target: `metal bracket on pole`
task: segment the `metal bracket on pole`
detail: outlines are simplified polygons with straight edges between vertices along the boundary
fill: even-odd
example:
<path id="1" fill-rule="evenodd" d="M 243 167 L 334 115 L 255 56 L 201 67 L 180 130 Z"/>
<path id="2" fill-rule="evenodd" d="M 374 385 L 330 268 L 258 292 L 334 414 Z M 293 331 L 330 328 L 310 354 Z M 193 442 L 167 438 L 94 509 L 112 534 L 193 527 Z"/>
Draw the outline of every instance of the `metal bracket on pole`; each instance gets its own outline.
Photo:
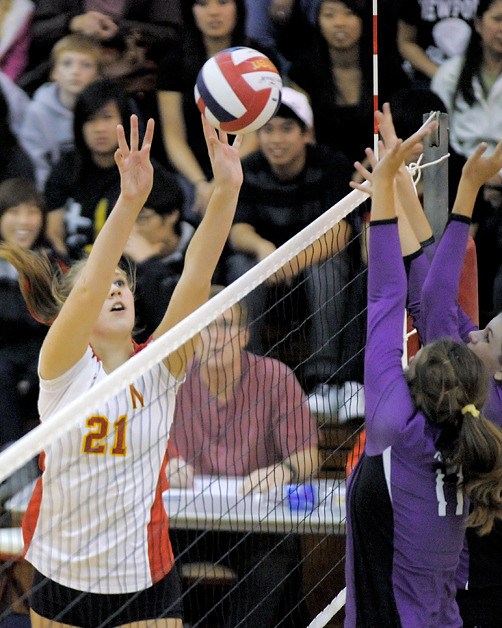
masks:
<path id="1" fill-rule="evenodd" d="M 448 160 L 446 159 L 441 162 L 423 169 L 423 204 L 425 213 L 431 225 L 435 239 L 439 240 L 445 228 L 448 216 Z M 448 154 L 449 142 L 449 121 L 447 113 L 435 112 L 433 120 L 438 123 L 437 129 L 424 139 L 424 164 L 432 162 Z M 430 113 L 423 116 L 424 123 L 430 117 Z"/>

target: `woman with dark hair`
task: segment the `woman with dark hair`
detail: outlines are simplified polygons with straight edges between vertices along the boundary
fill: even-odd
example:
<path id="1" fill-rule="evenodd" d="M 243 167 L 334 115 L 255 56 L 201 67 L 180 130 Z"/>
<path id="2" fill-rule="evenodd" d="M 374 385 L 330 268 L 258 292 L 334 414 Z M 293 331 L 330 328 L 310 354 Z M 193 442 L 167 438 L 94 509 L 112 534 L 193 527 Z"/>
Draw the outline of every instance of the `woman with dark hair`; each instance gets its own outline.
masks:
<path id="1" fill-rule="evenodd" d="M 114 154 L 117 147 L 116 126 L 122 123 L 128 136 L 129 131 L 129 119 L 134 110 L 134 103 L 119 84 L 108 79 L 100 79 L 88 85 L 79 96 L 74 109 L 74 150 L 63 155 L 60 160 L 52 169 L 45 187 L 45 194 L 48 206 L 48 236 L 56 249 L 64 253 L 69 253 L 72 258 L 78 258 L 90 248 L 120 193 L 120 177 L 114 162 Z M 154 161 L 156 184 L 173 185 L 172 175 Z"/>
<path id="2" fill-rule="evenodd" d="M 288 74 L 290 80 L 309 95 L 314 113 L 314 128 L 322 143 L 343 151 L 352 162 L 358 159 L 373 138 L 372 27 L 372 16 L 371 3 L 366 0 L 320 0 L 318 7 L 316 26 L 312 42 L 303 54 L 293 62 Z M 389 49 L 385 57 L 385 71 L 380 71 L 379 84 L 379 93 L 382 100 L 387 100 L 396 89 L 408 84 L 397 56 Z"/>
<path id="3" fill-rule="evenodd" d="M 477 10 L 473 29 L 465 54 L 442 63 L 432 81 L 431 88 L 443 101 L 449 116 L 450 142 L 456 152 L 468 158 L 481 142 L 486 142 L 490 154 L 502 136 L 502 40 L 501 36 L 502 12 L 502 0 L 480 0 Z M 476 241 L 478 257 L 480 320 L 483 325 L 493 317 L 502 307 L 502 229 L 499 210 L 502 205 L 502 173 L 497 173 L 485 185 L 480 196 L 484 203 L 482 210 L 475 211 L 471 231 Z"/>
<path id="4" fill-rule="evenodd" d="M 456 307 L 444 313 L 448 320 L 434 330 L 425 319 L 424 345 L 404 373 L 402 367 L 403 340 L 402 323 L 407 294 L 407 284 L 398 229 L 405 219 L 400 211 L 397 218 L 394 194 L 395 177 L 402 163 L 431 129 L 430 125 L 403 142 L 396 142 L 374 166 L 372 178 L 372 209 L 370 233 L 368 287 L 368 337 L 365 356 L 366 416 L 367 439 L 365 452 L 351 476 L 348 492 L 347 579 L 346 626 L 365 625 L 427 626 L 441 628 L 463 626 L 455 600 L 456 587 L 455 576 L 467 524 L 482 535 L 490 532 L 495 521 L 502 517 L 502 431 L 479 414 L 488 397 L 490 375 L 479 355 L 461 342 L 438 335 L 447 332 L 447 324 L 459 314 Z M 501 165 L 502 144 L 495 156 L 484 159 L 480 148 L 464 169 L 458 200 L 453 209 L 450 235 L 454 238 L 462 231 L 480 185 Z M 449 287 L 458 278 L 453 274 L 444 279 Z M 443 307 L 444 300 L 434 295 L 436 308 Z M 441 264 L 441 258 L 434 258 L 433 265 Z"/>
<path id="5" fill-rule="evenodd" d="M 471 155 L 481 141 L 487 142 L 490 153 L 502 136 L 502 40 L 500 36 L 500 24 L 502 20 L 502 0 L 480 0 L 477 10 L 473 29 L 465 54 L 446 61 L 440 66 L 431 83 L 431 89 L 442 99 L 450 116 L 450 139 L 455 150 L 466 157 Z M 497 175 L 499 186 L 502 182 L 501 177 Z"/>
<path id="6" fill-rule="evenodd" d="M 184 36 L 181 45 L 173 48 L 169 51 L 159 69 L 158 84 L 158 103 L 166 152 L 175 171 L 181 175 L 192 192 L 189 196 L 194 199 L 192 208 L 196 214 L 204 211 L 213 187 L 212 175 L 203 136 L 200 131 L 200 113 L 196 106 L 194 96 L 194 87 L 198 73 L 206 60 L 226 48 L 245 45 L 253 47 L 253 43 L 246 39 L 245 31 L 246 13 L 244 0 L 189 0 L 183 3 Z M 241 156 L 245 156 L 257 148 L 255 134 L 247 134 L 241 146 Z"/>
<path id="7" fill-rule="evenodd" d="M 36 403 L 38 388 L 38 380 L 36 371 L 39 352 L 48 327 L 36 321 L 30 314 L 20 292 L 17 273 L 13 266 L 3 259 L 0 262 L 0 378 L 0 448 L 22 436 L 30 420 L 34 422 L 36 415 Z M 38 191 L 34 182 L 19 177 L 0 182 L 0 243 L 15 244 L 26 250 L 37 252 L 44 251 L 55 265 L 64 265 L 63 260 L 57 258 L 49 246 L 45 238 L 46 210 L 44 197 Z"/>

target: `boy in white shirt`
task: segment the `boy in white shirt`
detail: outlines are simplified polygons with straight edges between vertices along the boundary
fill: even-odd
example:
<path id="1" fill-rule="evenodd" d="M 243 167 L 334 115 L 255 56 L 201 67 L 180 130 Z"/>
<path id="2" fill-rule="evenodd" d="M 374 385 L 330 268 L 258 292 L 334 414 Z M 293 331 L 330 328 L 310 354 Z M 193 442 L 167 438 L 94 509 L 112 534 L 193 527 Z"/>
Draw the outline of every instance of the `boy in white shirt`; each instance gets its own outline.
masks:
<path id="1" fill-rule="evenodd" d="M 99 78 L 101 72 L 102 48 L 99 42 L 85 35 L 76 33 L 64 37 L 55 44 L 52 51 L 52 62 L 51 81 L 43 84 L 37 90 L 27 108 L 19 136 L 20 141 L 35 165 L 37 185 L 42 192 L 51 168 L 60 158 L 61 152 L 69 150 L 73 147 L 73 110 L 78 96 L 89 83 Z"/>

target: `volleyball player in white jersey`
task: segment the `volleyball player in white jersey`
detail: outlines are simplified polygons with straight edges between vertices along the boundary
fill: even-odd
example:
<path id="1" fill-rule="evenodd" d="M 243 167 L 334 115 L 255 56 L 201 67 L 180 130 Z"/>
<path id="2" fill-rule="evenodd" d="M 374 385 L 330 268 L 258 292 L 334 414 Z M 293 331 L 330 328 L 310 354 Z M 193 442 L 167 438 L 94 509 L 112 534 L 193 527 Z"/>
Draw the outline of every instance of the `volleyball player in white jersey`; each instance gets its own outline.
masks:
<path id="1" fill-rule="evenodd" d="M 192 340 L 77 424 L 44 451 L 42 476 L 33 495 L 24 525 L 27 559 L 36 569 L 30 601 L 33 627 L 90 626 L 181 627 L 180 589 L 167 532 L 167 518 L 161 494 L 167 488 L 165 476 L 166 449 L 176 392 L 194 347 Z M 119 147 L 114 156 L 121 175 L 121 194 L 84 264 L 65 275 L 51 292 L 52 273 L 35 258 L 13 248 L 0 248 L 0 254 L 17 267 L 25 299 L 35 316 L 51 325 L 40 354 L 39 369 L 41 388 L 39 407 L 42 421 L 103 379 L 139 349 L 132 338 L 135 317 L 133 292 L 128 276 L 118 265 L 133 225 L 151 190 L 153 174 L 149 156 L 154 122 L 150 120 L 140 149 L 136 116 L 132 116 L 129 147 L 122 126 L 116 127 Z M 163 319 L 152 338 L 160 336 L 207 300 L 213 274 L 231 225 L 243 176 L 238 153 L 240 137 L 230 146 L 224 133 L 219 134 L 203 120 L 204 132 L 214 173 L 215 187 L 205 215 L 188 248 L 184 270 Z"/>

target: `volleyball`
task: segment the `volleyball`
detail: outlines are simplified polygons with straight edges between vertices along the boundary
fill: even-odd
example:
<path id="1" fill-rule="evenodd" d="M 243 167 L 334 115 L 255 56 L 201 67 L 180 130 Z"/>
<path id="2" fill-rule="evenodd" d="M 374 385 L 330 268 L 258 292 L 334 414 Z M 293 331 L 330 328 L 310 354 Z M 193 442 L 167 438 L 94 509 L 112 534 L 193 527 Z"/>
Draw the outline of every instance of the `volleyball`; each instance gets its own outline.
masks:
<path id="1" fill-rule="evenodd" d="M 194 90 L 196 104 L 211 125 L 226 132 L 244 134 L 254 131 L 266 124 L 275 113 L 280 103 L 282 80 L 276 67 L 263 53 L 248 47 L 235 47 L 224 50 L 207 60 L 199 72 Z"/>

